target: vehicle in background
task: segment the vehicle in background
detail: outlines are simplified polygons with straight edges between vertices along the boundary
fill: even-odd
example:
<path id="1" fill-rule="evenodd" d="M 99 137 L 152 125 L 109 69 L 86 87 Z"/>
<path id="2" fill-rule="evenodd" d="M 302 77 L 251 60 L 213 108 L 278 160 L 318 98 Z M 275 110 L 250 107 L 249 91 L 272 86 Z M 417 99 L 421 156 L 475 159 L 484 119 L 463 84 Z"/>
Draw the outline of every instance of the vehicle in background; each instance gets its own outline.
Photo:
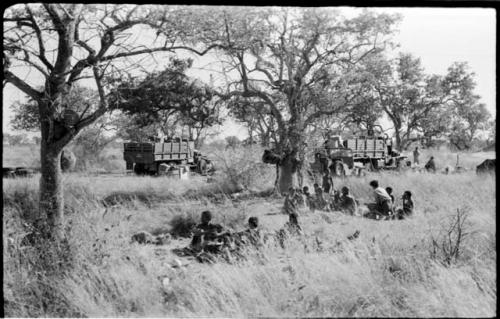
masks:
<path id="1" fill-rule="evenodd" d="M 314 161 L 311 165 L 312 171 L 316 173 L 323 173 L 328 167 L 334 176 L 356 175 L 360 174 L 363 170 L 372 171 L 376 171 L 380 169 L 398 169 L 411 166 L 411 162 L 407 160 L 407 156 L 402 155 L 394 149 L 392 139 L 387 136 L 387 134 L 369 132 L 365 134 L 356 134 L 344 139 L 339 135 L 329 136 L 322 147 L 314 149 Z"/>
<path id="2" fill-rule="evenodd" d="M 3 167 L 3 178 L 7 178 L 26 177 L 32 177 L 39 169 L 34 168 L 22 167 Z"/>
<path id="3" fill-rule="evenodd" d="M 134 171 L 137 175 L 160 175 L 167 174 L 172 170 L 188 169 L 203 175 L 208 175 L 213 173 L 214 169 L 213 163 L 194 148 L 194 141 L 180 138 L 172 138 L 164 140 L 160 138 L 150 142 L 134 142 L 124 143 L 124 159 L 126 163 L 126 169 Z"/>

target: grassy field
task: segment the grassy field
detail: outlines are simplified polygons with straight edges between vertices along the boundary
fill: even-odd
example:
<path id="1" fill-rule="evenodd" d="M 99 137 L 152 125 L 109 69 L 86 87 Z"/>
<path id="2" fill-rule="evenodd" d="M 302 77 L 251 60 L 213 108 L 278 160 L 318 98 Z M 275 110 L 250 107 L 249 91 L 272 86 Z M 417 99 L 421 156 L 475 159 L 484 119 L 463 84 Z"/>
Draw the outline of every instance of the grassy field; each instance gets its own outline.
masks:
<path id="1" fill-rule="evenodd" d="M 28 179 L 4 180 L 4 221 L 3 225 L 4 263 L 4 315 L 19 317 L 46 316 L 134 317 L 231 316 L 365 317 L 379 316 L 404 317 L 471 316 L 496 317 L 496 188 L 494 176 L 478 177 L 472 170 L 462 174 L 391 173 L 373 174 L 334 181 L 336 189 L 347 184 L 361 203 L 369 201 L 371 194 L 368 182 L 376 177 L 383 186 L 391 186 L 397 198 L 406 190 L 412 190 L 416 208 L 414 217 L 401 221 L 376 221 L 334 212 L 316 212 L 302 211 L 299 218 L 306 236 L 288 240 L 284 248 L 270 241 L 259 251 L 247 250 L 244 260 L 206 264 L 175 256 L 171 248 L 186 246 L 190 240 L 182 238 L 162 246 L 132 244 L 129 237 L 137 231 L 145 230 L 154 233 L 170 230 L 173 218 L 199 218 L 201 210 L 212 209 L 216 221 L 234 230 L 242 230 L 249 216 L 258 216 L 263 232 L 272 233 L 282 227 L 288 218 L 280 213 L 284 198 L 263 195 L 272 187 L 274 174 L 273 167 L 259 163 L 261 150 L 241 150 L 217 152 L 218 174 L 212 178 L 195 177 L 188 181 L 149 177 L 65 175 L 65 184 L 68 245 L 63 247 L 45 247 L 41 255 L 34 247 L 20 245 L 26 229 L 22 222 L 36 210 L 38 176 Z M 458 257 L 446 262 L 448 243 L 447 231 L 458 213 L 466 215 Z M 467 168 L 477 165 L 485 158 L 494 158 L 494 153 L 471 153 L 460 156 L 460 164 Z M 434 151 L 438 164 L 455 166 L 456 154 Z M 351 241 L 346 238 L 358 229 L 360 237 Z"/>

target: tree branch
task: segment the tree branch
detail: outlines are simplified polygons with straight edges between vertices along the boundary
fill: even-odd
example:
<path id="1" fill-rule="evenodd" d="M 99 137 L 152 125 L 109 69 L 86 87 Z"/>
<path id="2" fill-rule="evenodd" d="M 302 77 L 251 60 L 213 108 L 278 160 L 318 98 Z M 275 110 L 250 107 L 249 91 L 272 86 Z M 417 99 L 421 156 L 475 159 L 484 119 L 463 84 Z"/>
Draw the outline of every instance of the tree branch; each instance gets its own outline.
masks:
<path id="1" fill-rule="evenodd" d="M 44 44 L 41 30 L 38 25 L 32 11 L 30 7 L 26 4 L 25 6 L 27 11 L 29 15 L 30 20 L 33 26 L 32 27 L 34 30 L 36 34 L 38 42 L 39 50 L 39 54 L 37 55 L 38 57 L 47 68 L 50 72 L 51 71 L 53 70 L 53 66 L 47 59 L 45 55 L 45 48 Z"/>
<path id="2" fill-rule="evenodd" d="M 5 81 L 12 83 L 14 85 L 29 96 L 35 100 L 35 101 L 40 102 L 42 98 L 42 93 L 32 88 L 32 87 L 8 70 L 4 70 L 4 73 Z"/>

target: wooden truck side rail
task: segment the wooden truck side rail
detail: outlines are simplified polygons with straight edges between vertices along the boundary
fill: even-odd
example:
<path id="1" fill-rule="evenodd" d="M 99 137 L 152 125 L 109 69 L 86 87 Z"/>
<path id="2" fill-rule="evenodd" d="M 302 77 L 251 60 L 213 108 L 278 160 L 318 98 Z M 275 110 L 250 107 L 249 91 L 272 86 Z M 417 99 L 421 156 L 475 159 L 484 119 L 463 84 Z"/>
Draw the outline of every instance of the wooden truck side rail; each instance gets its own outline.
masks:
<path id="1" fill-rule="evenodd" d="M 386 142 L 384 138 L 378 137 L 367 137 L 365 138 L 352 138 L 345 141 L 346 147 L 351 149 L 353 153 L 353 158 L 367 158 L 380 159 L 384 158 L 388 155 L 387 152 Z"/>
<path id="2" fill-rule="evenodd" d="M 124 159 L 127 165 L 127 169 L 132 169 L 134 163 L 144 165 L 144 167 L 149 170 L 156 170 L 157 165 L 161 163 L 169 163 L 178 164 L 182 163 L 190 164 L 194 164 L 194 142 L 192 141 L 175 139 L 176 140 L 168 140 L 162 143 L 145 142 L 141 143 L 136 142 L 124 143 Z"/>

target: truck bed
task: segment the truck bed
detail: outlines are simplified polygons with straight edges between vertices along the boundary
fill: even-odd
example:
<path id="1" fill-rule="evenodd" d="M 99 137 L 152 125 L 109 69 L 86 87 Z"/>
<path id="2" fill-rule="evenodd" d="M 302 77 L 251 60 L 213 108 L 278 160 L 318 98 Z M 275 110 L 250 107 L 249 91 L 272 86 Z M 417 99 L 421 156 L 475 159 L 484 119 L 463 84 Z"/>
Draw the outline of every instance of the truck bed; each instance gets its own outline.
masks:
<path id="1" fill-rule="evenodd" d="M 148 164 L 155 162 L 183 161 L 184 160 L 190 164 L 193 160 L 193 153 L 194 143 L 191 141 L 168 141 L 163 143 L 149 143 L 151 142 L 140 143 L 136 142 L 124 143 L 124 158 L 126 162 Z"/>
<path id="2" fill-rule="evenodd" d="M 352 150 L 354 158 L 384 158 L 387 154 L 386 155 L 387 150 L 383 139 L 373 138 L 358 138 L 354 139 L 347 139 L 345 142 L 346 146 Z"/>

